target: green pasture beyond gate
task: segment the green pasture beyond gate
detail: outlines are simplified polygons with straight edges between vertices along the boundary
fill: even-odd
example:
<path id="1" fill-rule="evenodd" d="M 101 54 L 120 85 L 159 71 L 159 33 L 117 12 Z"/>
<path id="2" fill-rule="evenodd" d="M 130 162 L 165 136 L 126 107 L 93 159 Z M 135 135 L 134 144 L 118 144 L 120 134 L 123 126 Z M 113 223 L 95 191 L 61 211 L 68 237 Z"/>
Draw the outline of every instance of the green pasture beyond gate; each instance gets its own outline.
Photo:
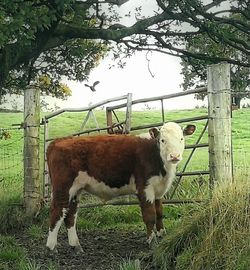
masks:
<path id="1" fill-rule="evenodd" d="M 23 113 L 12 113 L 0 112 L 0 129 L 1 133 L 0 142 L 0 195 L 1 199 L 7 199 L 13 197 L 21 196 L 23 191 L 23 171 L 22 167 L 23 157 L 22 155 L 23 143 L 22 129 L 13 129 L 13 124 L 21 123 L 23 119 Z M 249 133 L 250 109 L 246 108 L 234 111 L 233 110 L 232 127 L 233 153 L 234 163 L 234 174 L 250 175 L 250 138 Z M 86 113 L 66 113 L 55 118 L 50 126 L 50 137 L 59 137 L 66 136 L 79 131 Z M 175 198 L 202 198 L 207 197 L 208 193 L 208 185 L 207 176 L 200 177 L 195 176 L 191 177 L 184 177 L 175 195 Z M 161 111 L 151 110 L 146 110 L 142 111 L 133 111 L 132 118 L 132 126 L 153 123 L 158 123 L 161 118 Z M 208 170 L 208 148 L 197 149 L 186 171 Z M 198 116 L 207 114 L 207 110 L 205 109 L 198 109 L 178 111 L 166 111 L 165 116 L 165 121 L 172 121 L 180 119 Z M 192 144 L 196 141 L 197 137 L 207 121 L 196 121 L 197 129 L 197 133 L 187 139 L 187 144 Z M 95 111 L 95 113 L 98 123 L 106 124 L 106 118 L 105 111 Z M 41 150 L 41 180 L 43 169 L 43 126 L 41 126 L 40 134 Z M 125 115 L 125 111 L 118 111 L 118 116 L 122 119 Z M 202 139 L 201 143 L 207 143 L 207 132 Z M 89 122 L 89 128 L 95 127 L 95 123 Z M 180 164 L 179 169 L 185 164 L 185 160 Z M 3 132 L 7 133 L 7 136 L 2 136 Z M 190 150 L 185 151 L 187 157 Z"/>

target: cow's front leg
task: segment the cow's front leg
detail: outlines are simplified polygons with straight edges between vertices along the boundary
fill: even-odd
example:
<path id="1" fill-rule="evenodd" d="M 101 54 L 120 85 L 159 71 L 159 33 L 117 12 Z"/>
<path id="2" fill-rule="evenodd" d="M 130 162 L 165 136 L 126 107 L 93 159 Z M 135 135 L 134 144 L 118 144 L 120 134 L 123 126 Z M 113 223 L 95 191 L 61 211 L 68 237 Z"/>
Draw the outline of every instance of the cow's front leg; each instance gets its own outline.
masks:
<path id="1" fill-rule="evenodd" d="M 154 225 L 155 227 L 156 219 L 155 202 L 152 203 L 146 200 L 146 198 L 144 194 L 139 194 L 138 197 L 140 204 L 143 220 L 146 226 L 147 234 L 147 243 L 150 244 L 151 244 L 154 239 L 155 241 Z"/>
<path id="2" fill-rule="evenodd" d="M 156 224 L 157 236 L 162 237 L 166 232 L 164 228 L 163 221 L 163 209 L 162 200 L 160 199 L 156 199 L 155 202 L 156 218 Z"/>

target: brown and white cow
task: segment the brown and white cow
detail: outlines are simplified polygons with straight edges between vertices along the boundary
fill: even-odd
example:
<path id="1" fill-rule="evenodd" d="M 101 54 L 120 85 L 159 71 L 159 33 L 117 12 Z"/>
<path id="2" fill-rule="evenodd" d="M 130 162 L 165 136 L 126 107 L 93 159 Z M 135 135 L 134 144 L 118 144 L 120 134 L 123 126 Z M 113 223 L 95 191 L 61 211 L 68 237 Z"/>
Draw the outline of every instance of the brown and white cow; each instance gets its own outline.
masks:
<path id="1" fill-rule="evenodd" d="M 51 206 L 49 235 L 47 241 L 47 247 L 51 250 L 55 249 L 57 242 L 57 237 L 59 229 L 64 220 L 68 233 L 68 237 L 69 245 L 77 249 L 82 251 L 76 231 L 77 207 L 81 191 L 86 191 L 99 197 L 105 202 L 117 196 L 132 194 L 137 194 L 141 208 L 143 220 L 146 226 L 147 232 L 147 242 L 150 243 L 155 236 L 154 227 L 158 236 L 164 233 L 162 207 L 161 199 L 170 187 L 175 176 L 177 164 L 181 161 L 184 148 L 184 135 L 191 135 L 195 130 L 195 125 L 188 125 L 184 130 L 176 123 L 170 122 L 163 125 L 161 129 L 150 129 L 150 136 L 152 139 L 141 138 L 137 136 L 123 135 L 102 135 L 83 137 L 73 137 L 55 140 L 49 145 L 47 153 L 47 158 L 53 193 Z"/>

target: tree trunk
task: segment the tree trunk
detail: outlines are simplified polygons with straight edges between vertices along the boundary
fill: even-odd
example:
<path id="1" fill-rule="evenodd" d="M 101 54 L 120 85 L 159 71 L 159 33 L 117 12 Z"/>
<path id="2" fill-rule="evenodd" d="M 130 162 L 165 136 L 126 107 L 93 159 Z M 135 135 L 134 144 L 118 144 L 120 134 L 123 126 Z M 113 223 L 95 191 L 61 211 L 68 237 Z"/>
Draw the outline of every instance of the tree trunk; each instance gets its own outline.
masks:
<path id="1" fill-rule="evenodd" d="M 41 192 L 40 177 L 39 147 L 40 115 L 40 96 L 39 89 L 30 87 L 24 90 L 24 203 L 25 211 L 28 216 L 33 217 L 38 214 L 41 206 Z"/>

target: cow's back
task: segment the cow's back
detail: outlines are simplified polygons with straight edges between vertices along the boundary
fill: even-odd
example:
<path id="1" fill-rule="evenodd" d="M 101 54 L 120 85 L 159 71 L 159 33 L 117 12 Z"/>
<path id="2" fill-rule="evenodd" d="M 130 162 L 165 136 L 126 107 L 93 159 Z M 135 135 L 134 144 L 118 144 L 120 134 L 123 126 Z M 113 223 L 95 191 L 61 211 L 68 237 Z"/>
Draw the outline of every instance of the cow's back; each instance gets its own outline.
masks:
<path id="1" fill-rule="evenodd" d="M 144 140 L 134 136 L 122 135 L 98 135 L 96 136 L 70 137 L 53 141 L 49 146 L 47 152 L 47 160 L 52 181 L 62 181 L 58 174 L 65 174 L 72 178 L 70 185 L 80 171 L 85 172 L 90 176 L 95 178 L 96 180 L 109 185 L 109 186 L 118 188 L 127 184 L 128 184 L 131 176 L 134 172 L 138 157 L 137 156 L 138 149 L 143 142 Z"/>

